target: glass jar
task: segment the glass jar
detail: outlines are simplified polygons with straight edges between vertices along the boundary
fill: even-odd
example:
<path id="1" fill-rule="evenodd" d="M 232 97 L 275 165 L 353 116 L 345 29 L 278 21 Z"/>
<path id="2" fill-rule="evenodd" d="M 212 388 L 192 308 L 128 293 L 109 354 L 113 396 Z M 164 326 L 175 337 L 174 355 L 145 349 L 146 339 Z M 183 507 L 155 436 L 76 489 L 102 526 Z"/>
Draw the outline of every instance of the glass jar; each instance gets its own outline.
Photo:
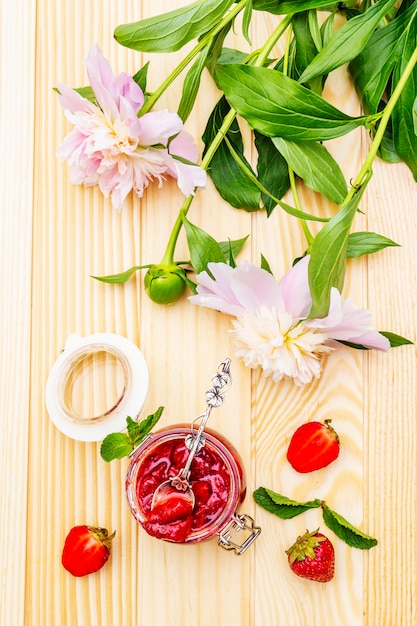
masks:
<path id="1" fill-rule="evenodd" d="M 185 544 L 191 544 L 207 540 L 217 535 L 219 545 L 238 554 L 242 554 L 253 542 L 261 531 L 250 516 L 238 514 L 237 510 L 245 498 L 246 490 L 245 474 L 241 457 L 231 443 L 218 433 L 210 429 L 205 429 L 201 447 L 192 460 L 190 468 L 189 482 L 195 497 L 195 503 L 191 511 L 189 507 L 181 507 L 181 498 L 174 495 L 175 507 L 170 501 L 164 507 L 152 505 L 153 495 L 158 486 L 177 475 L 184 466 L 190 453 L 186 438 L 190 436 L 190 425 L 179 424 L 171 426 L 148 436 L 132 454 L 131 461 L 127 472 L 126 483 L 127 498 L 133 516 L 149 535 L 170 542 Z M 234 541 L 235 533 L 242 533 L 243 541 Z"/>

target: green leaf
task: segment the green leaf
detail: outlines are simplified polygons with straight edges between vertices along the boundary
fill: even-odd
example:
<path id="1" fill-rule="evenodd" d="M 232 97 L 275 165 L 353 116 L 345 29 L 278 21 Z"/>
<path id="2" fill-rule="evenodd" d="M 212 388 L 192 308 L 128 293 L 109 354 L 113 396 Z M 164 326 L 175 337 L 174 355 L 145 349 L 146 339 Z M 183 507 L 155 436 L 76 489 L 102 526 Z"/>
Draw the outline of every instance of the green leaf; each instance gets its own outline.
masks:
<path id="1" fill-rule="evenodd" d="M 380 102 L 386 89 L 392 72 L 401 57 L 406 40 L 417 11 L 417 6 L 416 3 L 400 14 L 387 25 L 374 32 L 362 52 L 350 62 L 349 69 L 356 86 L 361 93 L 362 100 L 366 111 L 372 113 L 377 113 Z"/>
<path id="2" fill-rule="evenodd" d="M 281 137 L 276 137 L 271 140 L 296 174 L 303 180 L 308 187 L 320 193 L 333 202 L 339 205 L 343 203 L 348 191 L 344 176 L 338 164 L 328 151 L 324 145 L 316 142 L 298 142 L 286 140 Z"/>
<path id="3" fill-rule="evenodd" d="M 209 262 L 225 262 L 225 258 L 219 243 L 205 231 L 199 227 L 193 224 L 183 214 L 182 219 L 186 233 L 191 260 L 192 265 L 196 274 L 208 269 L 207 266 Z"/>
<path id="4" fill-rule="evenodd" d="M 127 434 L 119 432 L 108 434 L 101 444 L 100 453 L 103 459 L 108 462 L 115 459 L 120 459 L 130 454 L 134 449 L 140 443 L 156 424 L 161 417 L 164 407 L 160 406 L 155 413 L 150 415 L 139 422 L 134 421 L 129 415 L 126 419 L 127 427 Z"/>
<path id="5" fill-rule="evenodd" d="M 125 271 L 118 274 L 109 275 L 105 276 L 90 276 L 95 279 L 102 282 L 114 284 L 121 284 L 127 282 L 132 275 L 134 273 L 139 270 L 152 267 L 152 264 L 147 264 L 149 265 L 134 266 Z"/>
<path id="6" fill-rule="evenodd" d="M 290 186 L 288 164 L 282 155 L 276 148 L 271 138 L 265 136 L 255 131 L 255 146 L 258 153 L 257 170 L 259 182 L 270 192 L 271 195 L 261 192 L 262 200 L 267 212 L 268 216 L 271 214 L 277 203 L 271 196 L 280 199 L 284 196 Z"/>
<path id="7" fill-rule="evenodd" d="M 326 316 L 329 309 L 331 288 L 335 287 L 341 292 L 343 287 L 346 265 L 346 255 L 349 232 L 359 203 L 371 174 L 369 173 L 367 178 L 349 202 L 341 208 L 319 232 L 316 236 L 311 247 L 309 264 L 308 268 L 309 282 L 312 299 L 312 307 L 309 314 L 309 318 Z"/>
<path id="8" fill-rule="evenodd" d="M 259 210 L 260 206 L 260 192 L 256 185 L 250 180 L 232 154 L 231 148 L 235 151 L 248 169 L 255 175 L 243 154 L 243 142 L 238 123 L 234 120 L 226 135 L 228 142 L 223 141 L 212 158 L 208 172 L 217 190 L 223 199 L 236 208 L 252 211 Z M 202 138 L 206 148 L 211 144 L 230 108 L 226 100 L 222 97 L 213 109 L 208 121 Z"/>
<path id="9" fill-rule="evenodd" d="M 235 0 L 201 0 L 155 17 L 148 18 L 132 23 L 120 25 L 114 30 L 114 37 L 119 44 L 138 51 L 149 52 L 172 52 L 180 49 L 187 43 L 205 33 L 218 24 L 226 12 L 233 4 Z"/>
<path id="10" fill-rule="evenodd" d="M 306 82 L 315 77 L 324 75 L 356 57 L 362 51 L 378 24 L 385 16 L 390 9 L 395 4 L 396 0 L 380 0 L 370 7 L 366 12 L 351 19 L 339 29 L 315 57 L 299 78 L 300 82 Z"/>
<path id="11" fill-rule="evenodd" d="M 320 141 L 344 135 L 365 122 L 366 118 L 362 117 L 353 118 L 338 110 L 320 96 L 312 92 L 281 72 L 267 68 L 233 64 L 216 66 L 215 75 L 217 83 L 224 92 L 227 99 L 236 112 L 246 119 L 250 127 L 270 137 L 281 137 L 297 141 Z"/>
<path id="12" fill-rule="evenodd" d="M 414 342 L 405 338 L 401 336 L 390 332 L 384 331 L 378 331 L 389 340 L 391 348 L 392 347 L 398 347 L 404 345 L 409 345 L 414 344 Z"/>
<path id="13" fill-rule="evenodd" d="M 394 144 L 397 153 L 407 165 L 411 171 L 417 182 L 417 138 L 414 127 L 413 111 L 417 95 L 417 66 L 414 66 L 413 72 L 403 88 L 399 99 L 394 108 L 392 115 L 392 124 Z M 404 41 L 401 58 L 394 69 L 392 80 L 392 88 L 393 90 L 399 81 L 407 63 L 416 49 L 417 35 L 417 19 L 414 19 L 408 30 L 407 35 Z"/>
<path id="14" fill-rule="evenodd" d="M 271 274 L 273 274 L 271 269 L 269 263 L 263 254 L 261 252 L 261 263 L 260 267 Z"/>
<path id="15" fill-rule="evenodd" d="M 369 254 L 377 252 L 389 246 L 400 246 L 390 239 L 373 232 L 356 232 L 349 234 L 347 245 L 346 258 L 356 258 L 366 254 Z"/>
<path id="16" fill-rule="evenodd" d="M 137 83 L 145 94 L 147 82 L 147 77 L 149 65 L 149 62 L 148 62 L 134 74 L 132 78 Z"/>
<path id="17" fill-rule="evenodd" d="M 248 235 L 238 240 L 230 240 L 226 241 L 218 242 L 221 249 L 224 255 L 226 262 L 229 257 L 230 252 L 234 258 L 238 255 L 241 250 L 249 237 Z"/>
<path id="18" fill-rule="evenodd" d="M 207 62 L 211 46 L 209 44 L 199 55 L 187 73 L 183 82 L 182 94 L 177 113 L 183 122 L 185 122 L 189 116 L 193 108 L 201 81 L 201 76 Z"/>
<path id="19" fill-rule="evenodd" d="M 251 42 L 249 32 L 249 27 L 250 27 L 253 10 L 253 4 L 252 0 L 248 0 L 244 10 L 242 22 L 242 31 L 243 35 L 249 44 L 251 46 Z"/>
<path id="20" fill-rule="evenodd" d="M 74 90 L 78 93 L 84 98 L 88 100 L 92 103 L 96 105 L 97 105 L 97 102 L 95 94 L 91 86 L 84 86 L 86 87 L 75 88 Z"/>
<path id="21" fill-rule="evenodd" d="M 254 10 L 266 11 L 272 14 L 291 14 L 310 9 L 325 7 L 331 10 L 333 6 L 336 9 L 339 3 L 332 3 L 328 0 L 281 0 L 254 0 Z"/>
<path id="22" fill-rule="evenodd" d="M 377 545 L 378 543 L 376 539 L 364 533 L 352 525 L 343 517 L 330 509 L 327 505 L 323 503 L 322 506 L 323 519 L 326 525 L 342 540 L 350 546 L 360 549 L 369 549 Z"/>
<path id="23" fill-rule="evenodd" d="M 154 427 L 159 420 L 165 407 L 161 406 L 154 413 L 148 416 L 142 420 L 138 422 L 134 420 L 130 417 L 127 418 L 127 428 L 129 437 L 132 445 L 136 447 Z"/>
<path id="24" fill-rule="evenodd" d="M 107 462 L 109 462 L 115 459 L 120 459 L 130 454 L 133 450 L 133 446 L 128 436 L 124 433 L 113 433 L 106 436 L 101 445 L 100 450 L 101 457 Z"/>
<path id="25" fill-rule="evenodd" d="M 320 507 L 321 501 L 317 499 L 315 500 L 304 502 L 298 502 L 290 499 L 264 487 L 260 487 L 253 492 L 253 497 L 256 503 L 269 512 L 274 514 L 283 519 L 290 519 L 301 514 L 310 509 Z"/>
<path id="26" fill-rule="evenodd" d="M 320 30 L 318 25 L 317 14 L 315 10 L 299 13 L 293 16 L 292 23 L 296 45 L 295 46 L 295 54 L 294 58 L 295 70 L 291 74 L 292 78 L 297 79 L 316 56 L 321 46 L 321 39 Z M 316 93 L 320 94 L 322 91 L 322 78 L 310 81 L 309 86 Z"/>

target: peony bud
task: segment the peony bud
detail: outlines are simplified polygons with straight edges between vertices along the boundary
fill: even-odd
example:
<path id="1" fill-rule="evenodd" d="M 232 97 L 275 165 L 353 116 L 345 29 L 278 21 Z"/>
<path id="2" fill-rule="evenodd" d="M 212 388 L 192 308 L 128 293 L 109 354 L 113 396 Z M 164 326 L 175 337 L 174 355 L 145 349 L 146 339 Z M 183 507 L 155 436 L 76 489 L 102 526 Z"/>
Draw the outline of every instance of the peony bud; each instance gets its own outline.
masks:
<path id="1" fill-rule="evenodd" d="M 152 266 L 145 275 L 144 282 L 146 292 L 150 299 L 159 304 L 169 304 L 177 301 L 182 295 L 186 289 L 185 275 L 184 271 L 176 265 L 167 266 L 167 265 Z"/>

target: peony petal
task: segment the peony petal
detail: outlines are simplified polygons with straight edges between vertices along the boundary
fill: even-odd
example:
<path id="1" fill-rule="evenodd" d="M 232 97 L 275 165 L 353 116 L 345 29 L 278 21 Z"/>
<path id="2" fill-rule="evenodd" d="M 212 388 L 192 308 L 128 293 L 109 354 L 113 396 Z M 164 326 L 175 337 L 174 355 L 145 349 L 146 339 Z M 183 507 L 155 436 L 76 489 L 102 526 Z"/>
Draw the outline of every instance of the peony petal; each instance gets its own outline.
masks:
<path id="1" fill-rule="evenodd" d="M 205 186 L 207 179 L 207 175 L 206 171 L 196 165 L 191 165 L 183 163 L 167 154 L 166 157 L 166 161 L 167 173 L 178 180 L 178 186 L 182 192 L 187 197 L 195 193 L 195 188 L 200 188 Z"/>
<path id="2" fill-rule="evenodd" d="M 102 110 L 111 115 L 112 119 L 116 118 L 118 114 L 118 108 L 114 98 L 111 92 L 111 87 L 114 77 L 111 67 L 108 61 L 101 52 L 98 46 L 95 43 L 91 48 L 85 61 L 88 77 L 96 98 Z"/>
<path id="3" fill-rule="evenodd" d="M 68 110 L 72 113 L 79 112 L 93 113 L 96 109 L 95 105 L 85 98 L 81 96 L 78 92 L 62 84 L 58 84 L 57 88 L 59 92 L 59 101 L 64 110 Z"/>
<path id="4" fill-rule="evenodd" d="M 283 302 L 279 285 L 271 273 L 265 270 L 257 267 L 246 261 L 242 261 L 237 267 L 232 277 L 232 288 L 241 306 L 248 311 L 253 312 L 257 311 L 262 305 L 271 309 L 280 310 L 283 306 Z"/>
<path id="5" fill-rule="evenodd" d="M 125 98 L 129 103 L 136 114 L 142 107 L 144 103 L 144 95 L 142 90 L 132 77 L 125 73 L 121 73 L 113 79 L 112 85 L 113 93 L 117 104 L 117 100 L 121 97 Z"/>
<path id="6" fill-rule="evenodd" d="M 189 161 L 196 163 L 199 157 L 199 153 L 194 141 L 193 137 L 186 131 L 182 131 L 170 142 L 169 149 L 169 154 L 179 156 Z"/>
<path id="7" fill-rule="evenodd" d="M 307 316 L 311 308 L 312 302 L 308 280 L 308 270 L 309 256 L 305 256 L 292 267 L 287 274 L 283 277 L 279 283 L 286 310 L 290 312 L 294 318 L 302 319 Z"/>
<path id="8" fill-rule="evenodd" d="M 236 315 L 242 310 L 235 296 L 231 287 L 231 279 L 234 269 L 225 263 L 209 263 L 208 268 L 214 279 L 205 271 L 198 274 L 196 278 L 198 283 L 197 288 L 197 295 L 189 297 L 190 302 L 231 315 Z"/>
<path id="9" fill-rule="evenodd" d="M 151 146 L 159 144 L 166 146 L 168 139 L 181 131 L 182 127 L 182 122 L 177 114 L 166 110 L 146 113 L 140 118 L 141 127 L 140 136 L 140 144 L 143 146 Z"/>

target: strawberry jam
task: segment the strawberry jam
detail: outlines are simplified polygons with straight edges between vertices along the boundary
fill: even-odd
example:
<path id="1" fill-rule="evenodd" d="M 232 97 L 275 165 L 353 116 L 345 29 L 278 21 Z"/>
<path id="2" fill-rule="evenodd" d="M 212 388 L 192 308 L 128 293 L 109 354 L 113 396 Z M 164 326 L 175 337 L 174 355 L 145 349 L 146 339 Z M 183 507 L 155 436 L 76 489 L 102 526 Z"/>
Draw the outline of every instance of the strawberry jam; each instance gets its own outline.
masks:
<path id="1" fill-rule="evenodd" d="M 244 474 L 240 457 L 231 444 L 218 434 L 210 430 L 205 430 L 205 445 L 195 456 L 191 464 L 189 480 L 195 499 L 194 507 L 187 495 L 173 487 L 168 489 L 168 494 L 151 505 L 155 490 L 162 484 L 178 474 L 184 467 L 190 452 L 185 443 L 185 439 L 190 433 L 190 428 L 180 425 L 157 432 L 144 441 L 135 452 L 128 470 L 126 481 L 127 497 L 133 515 L 149 535 L 165 540 L 180 543 L 190 543 L 204 540 L 221 531 L 229 522 L 245 494 Z"/>

